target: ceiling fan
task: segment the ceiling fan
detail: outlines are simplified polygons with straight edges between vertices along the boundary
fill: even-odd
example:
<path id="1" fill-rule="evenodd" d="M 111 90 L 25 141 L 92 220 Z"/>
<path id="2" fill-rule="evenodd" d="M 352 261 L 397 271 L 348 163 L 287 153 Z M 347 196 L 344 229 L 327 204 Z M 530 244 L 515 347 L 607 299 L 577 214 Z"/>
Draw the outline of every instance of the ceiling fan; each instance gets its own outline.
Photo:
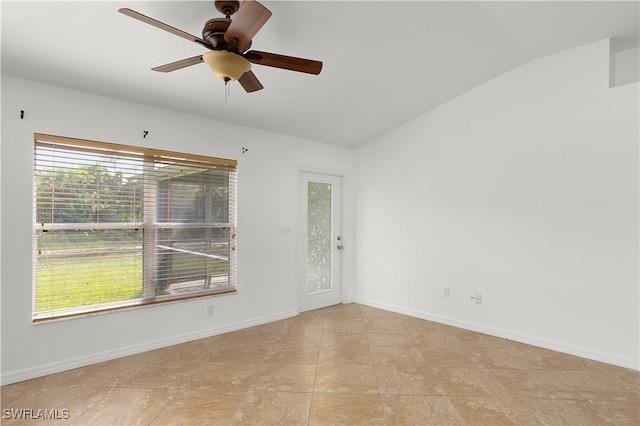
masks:
<path id="1" fill-rule="evenodd" d="M 249 50 L 254 36 L 273 14 L 266 7 L 254 0 L 235 1 L 225 0 L 215 0 L 215 7 L 226 17 L 212 18 L 206 22 L 202 31 L 202 39 L 164 23 L 127 8 L 121 8 L 118 12 L 206 47 L 209 51 L 203 54 L 152 68 L 153 71 L 170 72 L 203 62 L 208 64 L 216 76 L 226 83 L 237 80 L 247 93 L 261 90 L 263 86 L 251 69 L 251 63 L 305 73 L 318 75 L 322 68 L 322 62 L 318 61 L 253 50 Z"/>

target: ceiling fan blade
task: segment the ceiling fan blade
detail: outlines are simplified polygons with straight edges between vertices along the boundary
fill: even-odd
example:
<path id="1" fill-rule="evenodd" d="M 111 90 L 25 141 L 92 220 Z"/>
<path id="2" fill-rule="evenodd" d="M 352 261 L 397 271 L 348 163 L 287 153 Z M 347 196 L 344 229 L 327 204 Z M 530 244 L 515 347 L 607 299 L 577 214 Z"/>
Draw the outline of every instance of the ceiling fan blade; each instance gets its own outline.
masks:
<path id="1" fill-rule="evenodd" d="M 164 23 L 154 19 L 135 11 L 128 8 L 122 8 L 117 11 L 123 14 L 168 32 L 191 41 L 195 42 L 208 48 L 212 47 L 210 43 L 200 38 Z"/>
<path id="2" fill-rule="evenodd" d="M 248 94 L 249 93 L 254 92 L 263 89 L 263 87 L 253 72 L 249 70 L 242 75 L 238 80 L 238 81 Z"/>
<path id="3" fill-rule="evenodd" d="M 164 72 L 170 72 L 184 68 L 203 62 L 202 55 L 197 56 L 177 61 L 167 64 L 152 68 L 153 71 Z"/>
<path id="4" fill-rule="evenodd" d="M 225 33 L 224 39 L 232 48 L 236 48 L 241 51 L 246 48 L 253 37 L 262 27 L 271 16 L 273 14 L 266 7 L 254 0 L 244 0 L 239 9 Z"/>
<path id="5" fill-rule="evenodd" d="M 321 61 L 312 60 L 288 56 L 271 53 L 251 50 L 247 52 L 244 57 L 251 62 L 256 64 L 279 68 L 294 71 L 317 75 L 321 72 L 323 64 Z"/>

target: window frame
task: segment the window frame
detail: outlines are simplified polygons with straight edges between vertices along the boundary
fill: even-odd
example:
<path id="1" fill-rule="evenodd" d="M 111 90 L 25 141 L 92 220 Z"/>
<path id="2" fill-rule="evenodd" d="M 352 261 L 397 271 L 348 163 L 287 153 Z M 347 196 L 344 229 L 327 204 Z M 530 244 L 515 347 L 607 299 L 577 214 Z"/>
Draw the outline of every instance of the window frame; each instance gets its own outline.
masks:
<path id="1" fill-rule="evenodd" d="M 237 293 L 237 238 L 237 161 L 229 159 L 148 148 L 34 133 L 34 179 L 32 187 L 33 195 L 33 231 L 32 322 L 36 323 L 156 305 Z M 116 230 L 121 229 L 142 230 L 143 246 L 139 249 L 142 257 L 142 294 L 140 298 L 113 302 L 108 302 L 64 309 L 38 311 L 37 301 L 38 279 L 38 257 L 37 236 L 38 232 L 70 229 L 77 230 L 88 230 L 97 228 L 103 230 Z M 38 146 L 63 147 L 79 152 L 83 151 L 107 155 L 130 156 L 142 161 L 144 190 L 152 190 L 152 197 L 145 193 L 143 204 L 144 213 L 141 222 L 122 223 L 118 222 L 86 223 L 37 223 L 37 201 L 36 158 Z M 209 289 L 204 286 L 201 290 L 183 294 L 166 294 L 159 296 L 155 295 L 158 272 L 157 248 L 160 238 L 157 231 L 166 227 L 179 228 L 228 229 L 229 247 L 227 288 Z M 227 180 L 228 200 L 228 223 L 195 223 L 185 224 L 165 222 L 158 222 L 156 209 L 158 186 L 154 178 L 154 169 L 157 163 L 166 163 L 176 162 L 182 165 L 189 165 L 207 170 L 217 169 L 229 172 Z"/>

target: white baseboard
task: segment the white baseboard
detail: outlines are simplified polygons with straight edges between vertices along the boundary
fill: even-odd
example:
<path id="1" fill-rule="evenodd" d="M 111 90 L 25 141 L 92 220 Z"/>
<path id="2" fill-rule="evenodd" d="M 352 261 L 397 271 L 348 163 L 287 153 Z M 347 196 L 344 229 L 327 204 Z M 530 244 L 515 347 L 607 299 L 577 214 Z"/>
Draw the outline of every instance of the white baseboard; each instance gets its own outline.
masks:
<path id="1" fill-rule="evenodd" d="M 640 370 L 639 360 L 619 356 L 612 354 L 595 351 L 589 349 L 566 344 L 508 330 L 484 326 L 470 322 L 406 308 L 388 304 L 360 298 L 355 298 L 354 302 L 365 305 L 422 319 L 502 338 L 519 342 L 596 361 L 636 370 Z"/>
<path id="2" fill-rule="evenodd" d="M 293 317 L 298 315 L 297 310 L 291 310 L 272 315 L 265 316 L 212 328 L 204 329 L 165 338 L 83 356 L 47 364 L 40 365 L 16 371 L 4 372 L 0 375 L 0 384 L 5 385 L 31 379 L 102 362 L 166 347 L 230 332 Z"/>

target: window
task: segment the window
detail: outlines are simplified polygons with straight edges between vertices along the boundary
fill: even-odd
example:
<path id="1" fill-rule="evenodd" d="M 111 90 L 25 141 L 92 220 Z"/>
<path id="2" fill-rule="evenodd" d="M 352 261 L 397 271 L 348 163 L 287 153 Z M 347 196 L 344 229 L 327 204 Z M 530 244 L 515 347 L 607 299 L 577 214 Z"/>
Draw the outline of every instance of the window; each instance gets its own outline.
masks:
<path id="1" fill-rule="evenodd" d="M 35 134 L 34 200 L 35 210 L 34 247 L 33 317 L 34 321 L 230 292 L 235 292 L 236 234 L 236 161 L 224 159 Z"/>

